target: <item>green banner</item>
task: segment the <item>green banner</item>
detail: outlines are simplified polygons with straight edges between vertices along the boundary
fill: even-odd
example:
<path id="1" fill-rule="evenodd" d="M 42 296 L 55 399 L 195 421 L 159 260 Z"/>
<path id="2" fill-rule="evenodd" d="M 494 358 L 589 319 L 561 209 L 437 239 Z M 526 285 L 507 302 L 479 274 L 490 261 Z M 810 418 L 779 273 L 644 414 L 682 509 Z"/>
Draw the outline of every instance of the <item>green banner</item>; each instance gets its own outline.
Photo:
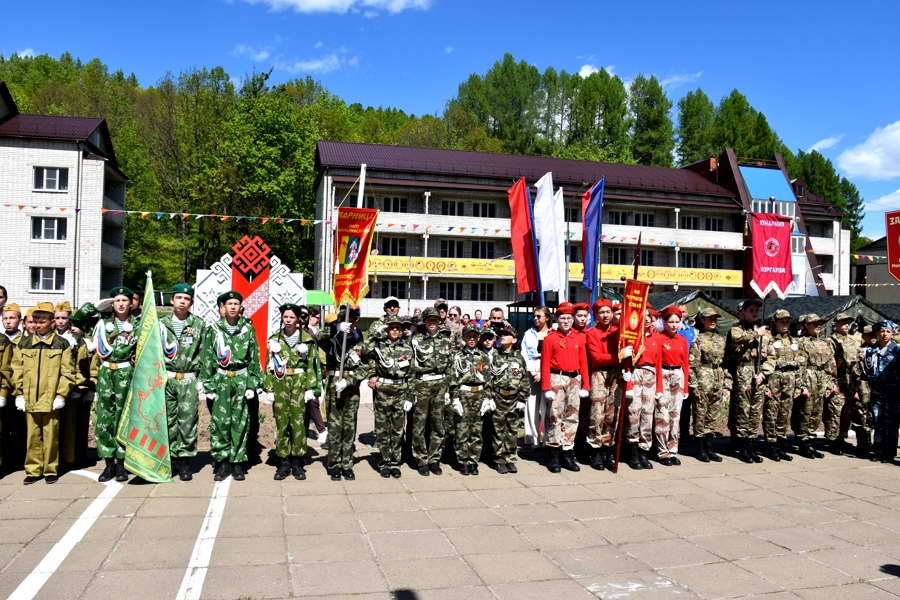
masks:
<path id="1" fill-rule="evenodd" d="M 117 433 L 117 439 L 126 446 L 125 468 L 147 481 L 159 483 L 170 482 L 172 477 L 170 460 L 165 395 L 167 376 L 152 281 L 152 274 L 148 272 L 141 317 L 132 382 L 123 410 Z"/>

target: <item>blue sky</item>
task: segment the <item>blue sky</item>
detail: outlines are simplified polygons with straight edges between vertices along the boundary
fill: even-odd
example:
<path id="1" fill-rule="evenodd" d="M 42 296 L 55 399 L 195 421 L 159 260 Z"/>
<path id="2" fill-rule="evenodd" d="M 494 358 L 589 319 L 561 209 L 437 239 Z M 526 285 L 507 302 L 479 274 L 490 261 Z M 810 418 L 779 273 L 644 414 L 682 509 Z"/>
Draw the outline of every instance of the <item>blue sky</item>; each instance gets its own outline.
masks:
<path id="1" fill-rule="evenodd" d="M 223 66 L 236 80 L 254 69 L 273 70 L 275 83 L 310 74 L 347 102 L 398 107 L 411 114 L 439 113 L 470 73 L 483 73 L 507 52 L 538 67 L 577 72 L 604 67 L 628 81 L 639 73 L 657 75 L 674 103 L 688 91 L 701 87 L 716 102 L 737 87 L 792 149 L 818 149 L 858 186 L 868 204 L 864 233 L 873 238 L 884 234 L 884 210 L 900 209 L 900 53 L 895 41 L 900 2 L 852 3 L 827 0 L 748 4 L 723 1 L 702 3 L 521 0 L 517 2 L 452 0 L 162 0 L 152 3 L 97 0 L 86 10 L 73 10 L 71 2 L 15 3 L 5 6 L 0 54 L 27 53 L 59 55 L 66 50 L 86 61 L 97 56 L 112 68 L 135 73 L 143 86 L 152 85 L 168 71 L 176 72 L 194 66 Z"/>

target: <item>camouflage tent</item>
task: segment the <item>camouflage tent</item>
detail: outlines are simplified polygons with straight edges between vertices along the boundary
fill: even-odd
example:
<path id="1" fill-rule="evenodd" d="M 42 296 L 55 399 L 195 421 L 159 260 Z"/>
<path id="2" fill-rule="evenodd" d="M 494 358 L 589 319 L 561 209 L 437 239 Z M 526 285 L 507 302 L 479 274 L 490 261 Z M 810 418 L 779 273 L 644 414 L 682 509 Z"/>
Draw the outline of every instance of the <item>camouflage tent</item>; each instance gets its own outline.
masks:
<path id="1" fill-rule="evenodd" d="M 714 299 L 703 290 L 686 290 L 682 291 L 671 291 L 649 294 L 649 301 L 654 309 L 660 310 L 668 306 L 684 304 L 688 307 L 689 318 L 693 319 L 702 310 L 709 307 L 714 309 L 723 316 L 719 320 L 717 326 L 718 333 L 725 335 L 737 320 L 737 314 L 736 307 L 729 307 L 721 300 Z"/>

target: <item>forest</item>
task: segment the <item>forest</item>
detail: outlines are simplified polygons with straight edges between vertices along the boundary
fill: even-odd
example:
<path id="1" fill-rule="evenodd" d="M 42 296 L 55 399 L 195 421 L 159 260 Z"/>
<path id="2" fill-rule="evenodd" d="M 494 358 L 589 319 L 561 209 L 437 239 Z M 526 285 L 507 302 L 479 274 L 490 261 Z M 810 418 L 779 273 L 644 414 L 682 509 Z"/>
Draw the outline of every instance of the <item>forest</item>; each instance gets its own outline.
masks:
<path id="1" fill-rule="evenodd" d="M 113 73 L 98 57 L 86 63 L 66 53 L 57 58 L 46 55 L 0 57 L 0 79 L 7 84 L 22 113 L 104 117 L 108 123 L 117 160 L 127 178 L 127 209 L 153 212 L 313 218 L 315 197 L 314 154 L 318 139 L 550 156 L 586 160 L 677 167 L 716 155 L 731 146 L 739 157 L 766 158 L 782 152 L 790 176 L 804 178 L 810 190 L 843 210 L 854 250 L 870 241 L 860 235 L 864 203 L 854 183 L 839 175 L 831 162 L 816 151 L 791 150 L 737 88 L 716 103 L 697 87 L 673 103 L 655 76 L 638 75 L 628 83 L 603 69 L 585 76 L 548 67 L 544 72 L 506 53 L 482 74 L 473 74 L 459 84 L 457 95 L 447 100 L 442 114 L 409 115 L 400 107 L 350 105 L 310 76 L 276 85 L 269 83 L 271 72 L 252 72 L 236 80 L 220 67 L 186 68 L 145 86 L 120 70 Z M 140 288 L 146 271 L 152 268 L 157 289 L 192 280 L 195 271 L 217 261 L 242 234 L 261 235 L 285 263 L 309 276 L 313 272 L 312 227 L 295 222 L 264 226 L 260 221 L 203 219 L 142 219 L 126 218 L 124 284 Z"/>

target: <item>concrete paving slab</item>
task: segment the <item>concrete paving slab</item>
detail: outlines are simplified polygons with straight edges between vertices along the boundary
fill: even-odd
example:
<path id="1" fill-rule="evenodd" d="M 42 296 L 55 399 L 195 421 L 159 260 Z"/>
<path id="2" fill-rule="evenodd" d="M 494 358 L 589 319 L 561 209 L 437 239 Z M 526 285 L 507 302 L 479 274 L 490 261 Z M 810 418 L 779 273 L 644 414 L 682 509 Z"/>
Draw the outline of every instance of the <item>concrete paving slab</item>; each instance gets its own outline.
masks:
<path id="1" fill-rule="evenodd" d="M 529 488 L 546 500 L 552 502 L 597 501 L 600 497 L 598 493 L 584 485 L 578 484 L 570 484 L 566 485 L 542 485 Z"/>
<path id="2" fill-rule="evenodd" d="M 396 560 L 386 560 L 380 563 L 388 583 L 393 590 L 412 590 L 418 598 L 420 590 L 461 587 L 479 585 L 481 581 L 472 568 L 459 556 L 419 558 Z"/>
<path id="3" fill-rule="evenodd" d="M 452 529 L 445 529 L 444 532 L 452 545 L 459 554 L 464 555 L 487 553 L 495 553 L 499 551 L 528 550 L 536 549 L 535 544 L 531 541 L 519 530 L 507 525 L 495 526 L 467 527 Z"/>
<path id="4" fill-rule="evenodd" d="M 446 509 L 428 511 L 431 517 L 439 527 L 445 528 L 500 525 L 508 523 L 503 517 L 490 508 L 486 507 L 480 508 Z"/>
<path id="5" fill-rule="evenodd" d="M 356 514 L 303 514 L 299 515 L 285 515 L 284 520 L 284 528 L 286 535 L 302 535 L 358 533 L 362 531 L 359 519 Z"/>
<path id="6" fill-rule="evenodd" d="M 94 570 L 87 570 L 85 571 L 76 571 L 56 572 L 47 580 L 35 596 L 35 600 L 74 600 L 80 597 L 91 581 L 94 576 Z"/>
<path id="7" fill-rule="evenodd" d="M 121 599 L 138 600 L 149 598 L 171 598 L 176 596 L 180 587 L 185 568 L 183 564 L 179 569 L 142 569 L 109 571 L 105 570 L 95 575 L 82 597 L 86 600 L 117 600 Z"/>
<path id="8" fill-rule="evenodd" d="M 194 516 L 148 517 L 134 519 L 124 532 L 123 539 L 130 540 L 163 539 L 185 539 L 194 540 L 199 532 L 203 519 L 203 514 Z"/>
<path id="9" fill-rule="evenodd" d="M 516 528 L 528 538 L 535 547 L 545 552 L 552 549 L 590 547 L 607 545 L 608 541 L 595 531 L 581 522 L 575 521 L 568 522 L 531 524 L 521 525 Z"/>
<path id="10" fill-rule="evenodd" d="M 0 519 L 0 540 L 5 543 L 25 544 L 31 541 L 49 527 L 51 522 L 50 518 L 45 517 L 43 518 L 14 518 Z"/>
<path id="11" fill-rule="evenodd" d="M 877 519 L 884 517 L 889 518 L 898 515 L 894 510 L 867 500 L 850 498 L 822 502 L 818 503 L 818 507 L 834 511 L 846 517 L 873 522 Z"/>
<path id="12" fill-rule="evenodd" d="M 557 597 L 576 600 L 593 598 L 593 595 L 575 581 L 563 579 L 537 582 L 526 582 L 495 584 L 489 587 L 498 600 L 544 600 Z"/>
<path id="13" fill-rule="evenodd" d="M 633 513 L 645 515 L 687 512 L 691 510 L 688 506 L 665 497 L 658 497 L 654 498 L 624 498 L 616 499 L 615 502 L 626 509 L 632 511 Z"/>
<path id="14" fill-rule="evenodd" d="M 436 529 L 439 527 L 426 511 L 404 511 L 402 512 L 373 512 L 359 513 L 358 517 L 363 527 L 366 532 L 408 531 L 432 529 Z"/>
<path id="15" fill-rule="evenodd" d="M 290 494 L 284 496 L 285 510 L 285 514 L 291 515 L 300 514 L 349 514 L 353 513 L 353 508 L 350 503 L 348 495 L 342 493 L 340 494 L 335 494 L 311 496 Z"/>
<path id="16" fill-rule="evenodd" d="M 359 513 L 370 512 L 403 511 L 415 511 L 421 509 L 413 494 L 403 491 L 399 493 L 374 493 L 352 494 L 349 497 L 354 510 Z"/>
<path id="17" fill-rule="evenodd" d="M 788 552 L 785 548 L 762 539 L 752 534 L 744 532 L 721 534 L 692 537 L 690 541 L 695 544 L 726 560 L 731 561 L 746 558 L 751 558 L 784 554 Z"/>
<path id="18" fill-rule="evenodd" d="M 486 505 L 479 497 L 468 490 L 450 490 L 446 491 L 417 491 L 412 495 L 421 507 L 427 510 L 450 508 L 483 507 Z"/>
<path id="19" fill-rule="evenodd" d="M 563 579 L 565 575 L 546 555 L 536 551 L 521 551 L 490 554 L 480 554 L 466 555 L 464 558 L 482 580 L 489 585 L 504 583 L 524 581 L 533 582 L 552 579 Z"/>
<path id="20" fill-rule="evenodd" d="M 794 552 L 806 552 L 823 549 L 847 546 L 849 542 L 812 528 L 798 526 L 793 527 L 765 530 L 757 530 L 753 532 L 756 536 Z"/>
<path id="21" fill-rule="evenodd" d="M 287 598 L 291 592 L 291 574 L 288 565 L 276 564 L 271 565 L 244 565 L 224 567 L 210 567 L 207 573 L 201 596 L 205 599 L 264 598 Z"/>
<path id="22" fill-rule="evenodd" d="M 673 532 L 679 537 L 688 538 L 694 536 L 734 533 L 739 530 L 732 525 L 703 513 L 695 512 L 688 512 L 684 513 L 675 513 L 660 515 L 645 515 L 648 519 Z"/>
<path id="23" fill-rule="evenodd" d="M 860 582 L 851 584 L 839 586 L 833 586 L 800 590 L 796 594 L 805 600 L 885 600 L 897 598 L 894 594 L 878 587 L 878 585 L 865 582 Z"/>
<path id="24" fill-rule="evenodd" d="M 296 596 L 352 595 L 374 592 L 389 592 L 390 588 L 380 569 L 374 560 L 319 562 L 293 564 L 290 568 L 292 580 L 292 594 Z"/>
<path id="25" fill-rule="evenodd" d="M 261 537 L 276 537 L 285 533 L 285 521 L 286 517 L 279 513 L 269 516 L 255 516 L 251 518 L 232 511 L 228 511 L 227 505 L 218 530 L 218 537 L 240 537 L 244 538 Z M 200 525 L 199 521 L 193 529 L 193 537 L 197 536 Z"/>
<path id="26" fill-rule="evenodd" d="M 850 543 L 862 545 L 870 545 L 895 542 L 898 538 L 897 532 L 865 522 L 853 520 L 840 522 L 817 524 L 815 529 Z"/>
<path id="27" fill-rule="evenodd" d="M 180 569 L 182 577 L 189 562 L 194 545 L 194 538 L 179 538 L 135 539 L 123 539 L 116 544 L 104 565 L 103 571 L 125 571 L 167 568 Z"/>
<path id="28" fill-rule="evenodd" d="M 18 501 L 11 499 L 4 500 L 0 505 L 0 521 L 11 519 L 42 519 L 55 518 L 75 502 L 75 498 L 65 499 L 27 500 L 22 500 Z M 88 503 L 85 501 L 82 506 L 86 507 Z"/>
<path id="29" fill-rule="evenodd" d="M 436 589 L 429 589 L 419 590 L 415 592 L 416 600 L 494 600 L 496 597 L 487 586 L 479 585 L 479 586 Z M 391 600 L 403 599 L 399 593 L 396 597 L 392 597 Z M 407 600 L 413 600 L 408 595 Z"/>
<path id="30" fill-rule="evenodd" d="M 103 517 L 131 517 L 135 515 L 146 500 L 146 496 L 119 497 L 118 495 L 112 499 L 103 511 Z M 90 499 L 78 499 L 66 507 L 64 511 L 59 514 L 59 518 L 70 518 L 72 519 L 80 517 L 92 502 Z"/>
<path id="31" fill-rule="evenodd" d="M 771 506 L 766 508 L 771 514 L 797 524 L 808 525 L 814 525 L 820 523 L 828 523 L 849 520 L 848 516 L 824 507 L 819 504 L 797 502 L 793 504 Z"/>
<path id="32" fill-rule="evenodd" d="M 324 534 L 322 535 L 300 536 L 288 536 L 286 540 L 288 551 L 288 557 L 291 563 L 324 561 L 329 562 L 348 560 L 367 560 L 372 558 L 373 554 L 367 538 L 364 534 Z"/>
<path id="33" fill-rule="evenodd" d="M 588 577 L 578 580 L 581 584 L 598 598 L 606 599 L 649 600 L 688 600 L 700 597 L 692 592 L 676 584 L 671 580 L 655 572 L 651 571 Z"/>
<path id="34" fill-rule="evenodd" d="M 209 567 L 217 567 L 267 565 L 286 563 L 292 559 L 285 540 L 290 538 L 280 537 L 258 538 L 224 537 L 216 540 L 210 560 Z"/>
<path id="35" fill-rule="evenodd" d="M 585 525 L 598 532 L 612 544 L 622 544 L 632 542 L 641 542 L 666 539 L 676 537 L 674 533 L 643 516 L 635 516 L 618 519 L 584 521 Z"/>
<path id="36" fill-rule="evenodd" d="M 776 556 L 737 560 L 735 564 L 781 587 L 795 592 L 802 589 L 845 584 L 852 582 L 854 578 L 799 554 L 787 554 Z"/>
<path id="37" fill-rule="evenodd" d="M 748 490 L 761 489 L 756 485 L 743 480 L 738 476 L 718 475 L 720 476 L 710 477 L 694 478 L 689 480 L 690 483 L 702 489 L 717 492 L 730 492 Z"/>
<path id="38" fill-rule="evenodd" d="M 455 555 L 456 552 L 442 531 L 420 531 L 373 533 L 367 535 L 374 550 L 375 556 L 381 560 L 386 560 L 408 558 L 417 558 Z"/>
<path id="39" fill-rule="evenodd" d="M 707 599 L 732 598 L 750 595 L 758 595 L 781 591 L 782 588 L 732 563 L 718 563 L 708 565 L 663 569 L 661 573 L 676 583 Z"/>
<path id="40" fill-rule="evenodd" d="M 543 523 L 574 520 L 571 517 L 555 506 L 547 504 L 541 504 L 539 505 L 511 506 L 502 506 L 491 509 L 508 523 L 514 525 L 518 525 L 532 523 Z"/>
<path id="41" fill-rule="evenodd" d="M 633 511 L 612 500 L 598 499 L 590 500 L 558 502 L 554 504 L 562 511 L 576 519 L 581 520 L 616 518 L 629 517 L 635 514 Z"/>
<path id="42" fill-rule="evenodd" d="M 143 517 L 166 517 L 183 516 L 190 517 L 203 516 L 208 508 L 209 504 L 209 497 L 151 497 L 143 501 L 136 512 L 136 515 Z"/>
<path id="43" fill-rule="evenodd" d="M 430 475 L 426 477 L 421 476 L 416 473 L 415 477 L 405 477 L 402 481 L 403 485 L 409 490 L 416 492 L 428 492 L 451 491 L 465 490 L 466 488 L 461 481 L 462 477 L 457 477 L 450 475 L 448 468 L 442 467 L 443 473 L 441 476 Z M 348 489 L 350 484 L 348 483 Z"/>
<path id="44" fill-rule="evenodd" d="M 740 509 L 731 509 L 711 511 L 710 515 L 741 529 L 747 531 L 751 531 L 781 527 L 789 527 L 793 523 L 786 519 L 772 515 L 768 511 L 757 508 L 742 508 Z"/>
<path id="45" fill-rule="evenodd" d="M 657 497 L 661 495 L 657 492 L 640 483 L 631 481 L 617 481 L 614 483 L 596 483 L 584 484 L 590 489 L 597 492 L 603 498 L 609 499 L 628 498 Z"/>
<path id="46" fill-rule="evenodd" d="M 753 489 L 751 490 L 729 491 L 722 491 L 721 494 L 739 501 L 748 506 L 767 508 L 780 505 L 796 503 L 796 499 L 768 489 Z"/>
<path id="47" fill-rule="evenodd" d="M 896 577 L 896 574 L 885 573 L 883 569 L 886 557 L 877 551 L 858 546 L 838 548 L 817 551 L 809 553 L 806 557 L 860 580 L 875 580 Z"/>
<path id="48" fill-rule="evenodd" d="M 520 487 L 514 488 L 486 489 L 477 489 L 472 493 L 486 505 L 492 507 L 499 506 L 543 504 L 547 501 L 544 498 L 533 491 L 529 489 Z"/>
<path id="49" fill-rule="evenodd" d="M 737 499 L 718 493 L 707 491 L 702 491 L 701 493 L 685 494 L 671 496 L 670 498 L 690 508 L 695 511 L 710 511 L 722 509 L 741 508 L 748 507 L 745 503 Z"/>
<path id="50" fill-rule="evenodd" d="M 670 539 L 621 545 L 621 548 L 629 554 L 639 559 L 654 569 L 681 566 L 687 566 L 714 563 L 720 561 L 719 557 L 684 539 L 674 538 Z"/>
<path id="51" fill-rule="evenodd" d="M 580 548 L 562 548 L 546 550 L 546 554 L 568 575 L 575 578 L 606 575 L 618 573 L 639 572 L 646 571 L 647 567 L 645 563 L 630 555 L 621 548 L 614 546 L 592 546 Z"/>

